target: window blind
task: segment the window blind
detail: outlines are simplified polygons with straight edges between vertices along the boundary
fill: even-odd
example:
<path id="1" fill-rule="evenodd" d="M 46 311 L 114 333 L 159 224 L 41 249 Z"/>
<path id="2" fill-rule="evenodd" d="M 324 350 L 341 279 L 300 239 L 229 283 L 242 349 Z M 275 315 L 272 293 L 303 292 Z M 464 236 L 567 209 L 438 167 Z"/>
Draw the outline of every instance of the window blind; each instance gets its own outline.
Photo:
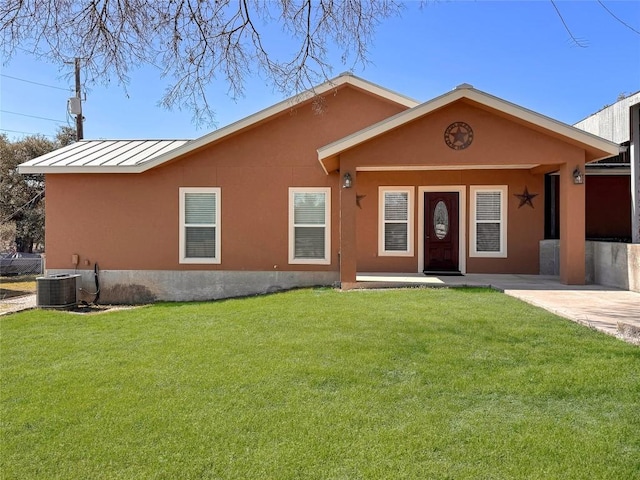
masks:
<path id="1" fill-rule="evenodd" d="M 182 248 L 182 254 L 185 259 L 217 259 L 218 202 L 218 197 L 216 192 L 206 191 L 208 192 L 184 192 L 184 209 L 183 216 L 184 240 Z"/>
<path id="2" fill-rule="evenodd" d="M 502 220 L 501 216 L 502 206 L 502 193 L 499 191 L 492 191 L 488 192 L 476 192 L 476 252 L 497 253 L 502 250 L 501 240 L 501 226 Z"/>
<path id="3" fill-rule="evenodd" d="M 327 201 L 327 194 L 324 192 L 305 192 L 293 192 L 293 260 L 325 260 L 327 255 L 326 241 Z"/>
<path id="4" fill-rule="evenodd" d="M 408 224 L 409 196 L 408 192 L 384 192 L 384 250 L 390 252 L 406 252 L 408 249 Z"/>

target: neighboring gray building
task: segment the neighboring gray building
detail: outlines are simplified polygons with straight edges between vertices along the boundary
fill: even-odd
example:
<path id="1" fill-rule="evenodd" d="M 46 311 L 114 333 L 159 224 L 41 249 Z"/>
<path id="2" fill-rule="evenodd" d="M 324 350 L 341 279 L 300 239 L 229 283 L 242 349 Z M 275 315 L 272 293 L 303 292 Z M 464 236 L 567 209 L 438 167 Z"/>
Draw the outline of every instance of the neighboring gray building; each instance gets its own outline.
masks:
<path id="1" fill-rule="evenodd" d="M 611 105 L 604 108 L 574 125 L 578 128 L 619 144 L 628 149 L 617 156 L 591 164 L 587 170 L 587 175 L 610 176 L 630 176 L 631 230 L 632 243 L 640 243 L 640 91 L 623 98 Z"/>

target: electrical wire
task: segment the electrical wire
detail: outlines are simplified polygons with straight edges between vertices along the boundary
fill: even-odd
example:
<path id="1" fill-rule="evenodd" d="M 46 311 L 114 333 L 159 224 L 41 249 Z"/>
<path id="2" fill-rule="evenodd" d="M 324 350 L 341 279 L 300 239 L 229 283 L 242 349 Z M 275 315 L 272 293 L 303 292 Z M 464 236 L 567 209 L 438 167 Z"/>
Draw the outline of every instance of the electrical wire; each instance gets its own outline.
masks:
<path id="1" fill-rule="evenodd" d="M 35 132 L 30 132 L 13 130 L 0 128 L 0 131 L 12 133 L 16 133 L 28 135 L 40 135 L 51 138 L 56 138 L 56 136 L 55 135 L 43 134 Z"/>
<path id="2" fill-rule="evenodd" d="M 0 76 L 11 79 L 40 86 L 61 90 L 67 92 L 73 92 L 72 88 L 65 88 L 52 85 L 45 84 L 33 81 L 4 74 L 0 74 Z"/>
<path id="3" fill-rule="evenodd" d="M 65 120 L 60 120 L 43 117 L 32 115 L 25 114 L 17 112 L 15 112 L 4 110 L 0 110 L 0 112 L 10 114 L 28 117 L 33 118 L 61 123 L 67 123 L 67 121 Z"/>
<path id="4" fill-rule="evenodd" d="M 623 25 L 625 26 L 634 32 L 640 35 L 640 31 L 637 30 L 628 24 L 618 17 L 608 8 L 607 8 L 601 0 L 598 0 L 598 3 L 615 19 Z"/>

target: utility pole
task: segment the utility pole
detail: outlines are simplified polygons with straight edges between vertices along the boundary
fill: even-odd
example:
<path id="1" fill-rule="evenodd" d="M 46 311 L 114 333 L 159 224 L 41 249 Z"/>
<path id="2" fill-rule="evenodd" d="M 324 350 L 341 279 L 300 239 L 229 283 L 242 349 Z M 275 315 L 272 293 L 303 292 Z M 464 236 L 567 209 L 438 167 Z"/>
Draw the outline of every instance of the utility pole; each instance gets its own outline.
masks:
<path id="1" fill-rule="evenodd" d="M 84 136 L 83 131 L 83 124 L 82 105 L 81 92 L 80 69 L 80 58 L 76 57 L 74 62 L 75 70 L 75 96 L 68 99 L 68 113 L 76 116 L 76 141 L 82 140 Z M 70 64 L 73 62 L 64 62 Z"/>
<path id="2" fill-rule="evenodd" d="M 75 88 L 76 98 L 78 99 L 79 111 L 76 115 L 76 125 L 77 141 L 82 140 L 84 136 L 83 133 L 83 121 L 82 106 L 81 93 L 80 70 L 80 58 L 75 57 Z"/>

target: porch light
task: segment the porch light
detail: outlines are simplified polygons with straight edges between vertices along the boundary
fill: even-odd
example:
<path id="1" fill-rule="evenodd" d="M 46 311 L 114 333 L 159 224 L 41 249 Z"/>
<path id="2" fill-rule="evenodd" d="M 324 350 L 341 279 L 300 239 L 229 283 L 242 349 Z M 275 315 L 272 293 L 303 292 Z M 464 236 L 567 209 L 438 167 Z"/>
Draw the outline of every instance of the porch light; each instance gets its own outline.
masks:
<path id="1" fill-rule="evenodd" d="M 352 178 L 350 174 L 349 173 L 345 173 L 343 177 L 343 188 L 345 188 L 347 189 L 352 187 Z"/>
<path id="2" fill-rule="evenodd" d="M 583 184 L 584 182 L 584 176 L 579 167 L 577 165 L 573 172 L 573 178 L 574 184 Z"/>

